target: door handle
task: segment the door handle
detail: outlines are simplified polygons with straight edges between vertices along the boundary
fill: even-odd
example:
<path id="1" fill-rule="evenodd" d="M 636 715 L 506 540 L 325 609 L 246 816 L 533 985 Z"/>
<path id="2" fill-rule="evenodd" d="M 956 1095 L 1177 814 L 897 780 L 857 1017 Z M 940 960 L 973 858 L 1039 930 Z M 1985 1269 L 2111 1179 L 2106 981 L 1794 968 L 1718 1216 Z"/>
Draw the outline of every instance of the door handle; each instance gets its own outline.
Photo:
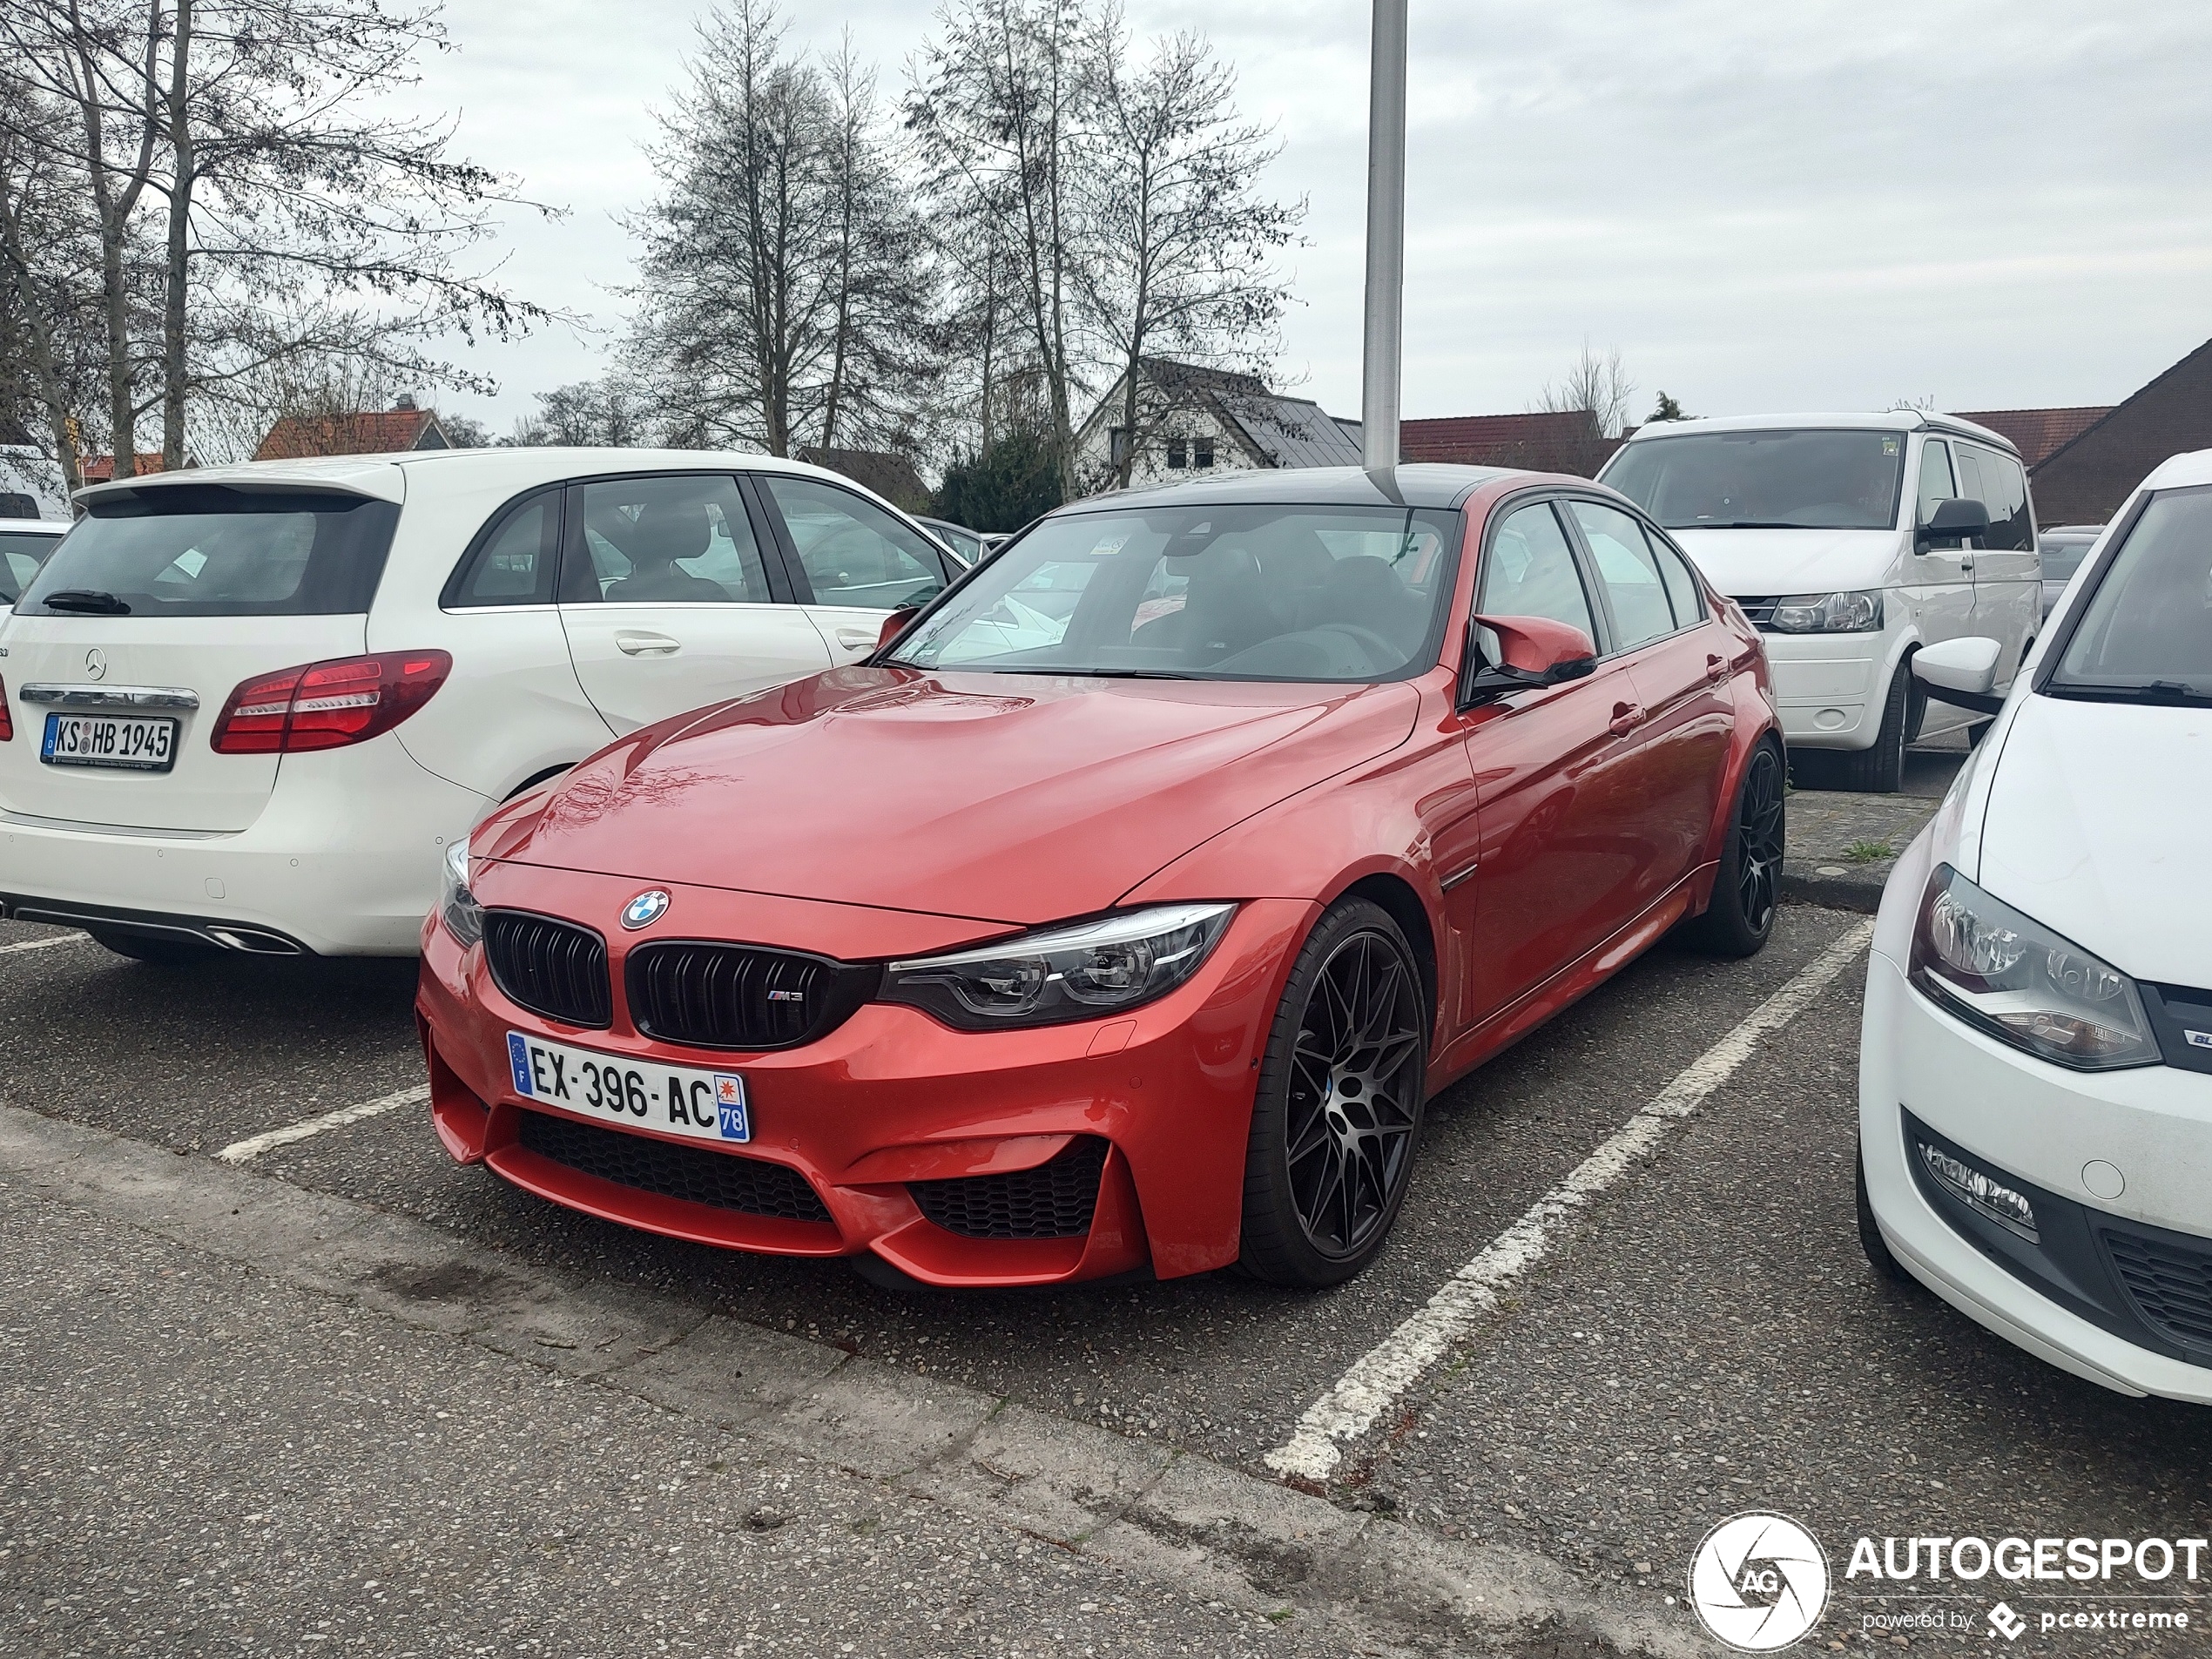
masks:
<path id="1" fill-rule="evenodd" d="M 666 635 L 633 632 L 620 632 L 614 637 L 617 648 L 624 654 L 631 656 L 651 655 L 673 655 L 681 651 L 681 642 Z"/>
<path id="2" fill-rule="evenodd" d="M 1709 654 L 1707 660 L 1706 675 L 1709 681 L 1716 685 L 1727 678 L 1729 671 L 1725 658 L 1717 654 Z"/>
<path id="3" fill-rule="evenodd" d="M 857 628 L 841 627 L 835 631 L 836 641 L 840 647 L 850 650 L 873 649 L 879 642 L 880 631 Z"/>
<path id="4" fill-rule="evenodd" d="M 1621 703 L 1615 705 L 1609 729 L 1615 736 L 1626 737 L 1642 723 L 1647 717 L 1644 710 L 1638 704 Z"/>
<path id="5" fill-rule="evenodd" d="M 1974 572 L 1975 566 L 1974 560 L 1971 556 L 1962 556 L 1961 564 L 1964 574 L 1971 575 Z"/>

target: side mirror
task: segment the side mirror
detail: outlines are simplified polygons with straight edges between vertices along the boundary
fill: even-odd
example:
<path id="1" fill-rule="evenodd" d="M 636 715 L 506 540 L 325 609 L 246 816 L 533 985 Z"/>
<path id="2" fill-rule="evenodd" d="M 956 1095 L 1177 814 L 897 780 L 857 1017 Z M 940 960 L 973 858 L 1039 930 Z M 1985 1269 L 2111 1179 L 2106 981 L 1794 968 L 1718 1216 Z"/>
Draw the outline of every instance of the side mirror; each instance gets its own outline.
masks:
<path id="1" fill-rule="evenodd" d="M 1911 671 L 1942 700 L 1980 712 L 1994 714 L 2001 709 L 2005 698 L 1994 692 L 1995 675 L 2002 648 L 1999 640 L 1985 637 L 1964 637 L 1923 647 L 1912 658 Z"/>
<path id="2" fill-rule="evenodd" d="M 1475 694 L 1497 694 L 1536 686 L 1548 686 L 1589 675 L 1595 667 L 1595 646 L 1589 637 L 1578 629 L 1550 619 L 1533 617 L 1476 615 L 1470 619 L 1469 658 L 1481 664 L 1471 678 L 1468 689 Z M 1476 630 L 1487 630 L 1498 642 L 1494 654 L 1480 649 Z"/>
<path id="3" fill-rule="evenodd" d="M 921 607 L 918 605 L 908 605 L 889 612 L 884 618 L 880 631 L 876 650 L 880 651 L 889 646 L 919 612 Z"/>
<path id="4" fill-rule="evenodd" d="M 1977 499 L 1950 499 L 1939 502 L 1925 523 L 1920 526 L 1916 540 L 1916 550 L 1924 550 L 1932 542 L 1986 537 L 1991 523 L 1986 505 Z"/>

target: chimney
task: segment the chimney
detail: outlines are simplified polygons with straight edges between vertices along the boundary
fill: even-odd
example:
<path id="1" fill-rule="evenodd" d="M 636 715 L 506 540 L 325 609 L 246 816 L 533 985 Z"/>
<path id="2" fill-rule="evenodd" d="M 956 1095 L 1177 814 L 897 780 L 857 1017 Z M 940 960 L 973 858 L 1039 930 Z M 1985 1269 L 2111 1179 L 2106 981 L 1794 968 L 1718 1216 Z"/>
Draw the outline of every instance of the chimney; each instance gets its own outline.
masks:
<path id="1" fill-rule="evenodd" d="M 418 407 L 413 393 L 401 393 L 396 398 L 394 407 L 395 411 L 403 412 L 415 412 Z"/>

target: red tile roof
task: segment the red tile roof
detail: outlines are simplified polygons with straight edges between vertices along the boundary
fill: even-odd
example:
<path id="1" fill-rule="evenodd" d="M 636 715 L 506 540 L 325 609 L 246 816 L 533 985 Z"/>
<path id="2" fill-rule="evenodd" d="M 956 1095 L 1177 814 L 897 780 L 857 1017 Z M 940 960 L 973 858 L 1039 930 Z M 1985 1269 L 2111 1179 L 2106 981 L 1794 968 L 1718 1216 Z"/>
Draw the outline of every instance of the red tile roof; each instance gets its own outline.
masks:
<path id="1" fill-rule="evenodd" d="M 82 482 L 87 485 L 111 481 L 115 475 L 115 457 L 111 455 L 97 455 L 84 458 L 81 469 Z M 164 470 L 164 457 L 161 452 L 138 452 L 136 455 L 136 475 L 142 475 Z"/>
<path id="2" fill-rule="evenodd" d="M 1957 417 L 1988 428 L 2010 440 L 2020 452 L 2023 462 L 2031 469 L 2112 411 L 2109 406 L 2017 409 L 1962 413 Z"/>
<path id="3" fill-rule="evenodd" d="M 1593 475 L 1619 442 L 1602 435 L 1588 411 L 1561 412 L 1406 420 L 1400 425 L 1400 455 L 1405 461 L 1493 466 Z"/>
<path id="4" fill-rule="evenodd" d="M 448 447 L 432 411 L 425 409 L 395 409 L 320 416 L 282 416 L 273 424 L 254 455 L 256 460 L 298 459 L 334 455 L 391 453 Z M 435 442 L 424 442 L 435 433 Z"/>

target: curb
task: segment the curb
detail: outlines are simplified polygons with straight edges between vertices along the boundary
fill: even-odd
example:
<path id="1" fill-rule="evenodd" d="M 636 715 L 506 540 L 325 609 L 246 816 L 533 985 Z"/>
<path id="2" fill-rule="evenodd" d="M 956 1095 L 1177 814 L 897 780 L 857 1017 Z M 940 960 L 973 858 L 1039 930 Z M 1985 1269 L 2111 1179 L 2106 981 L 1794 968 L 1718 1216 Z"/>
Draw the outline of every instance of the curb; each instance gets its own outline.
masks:
<path id="1" fill-rule="evenodd" d="M 1687 1626 L 1600 1599 L 1541 1554 L 1512 1547 L 1468 1545 L 1359 1512 L 1162 1444 L 1125 1436 L 630 1287 L 544 1270 L 374 1207 L 10 1106 L 0 1106 L 0 1186 L 19 1181 L 34 1192 L 282 1280 L 556 1373 L 616 1391 L 1013 1528 L 1141 1577 L 1168 1581 L 1275 1620 L 1294 1608 L 1429 1639 L 1446 1635 L 1492 1652 L 1529 1645 L 1590 1656 L 1638 1653 L 1674 1659 L 1712 1651 Z"/>
<path id="2" fill-rule="evenodd" d="M 1895 859 L 1857 865 L 1785 857 L 1779 883 L 1779 895 L 1784 900 L 1869 914 L 1878 913 L 1886 881 L 1896 866 Z"/>

